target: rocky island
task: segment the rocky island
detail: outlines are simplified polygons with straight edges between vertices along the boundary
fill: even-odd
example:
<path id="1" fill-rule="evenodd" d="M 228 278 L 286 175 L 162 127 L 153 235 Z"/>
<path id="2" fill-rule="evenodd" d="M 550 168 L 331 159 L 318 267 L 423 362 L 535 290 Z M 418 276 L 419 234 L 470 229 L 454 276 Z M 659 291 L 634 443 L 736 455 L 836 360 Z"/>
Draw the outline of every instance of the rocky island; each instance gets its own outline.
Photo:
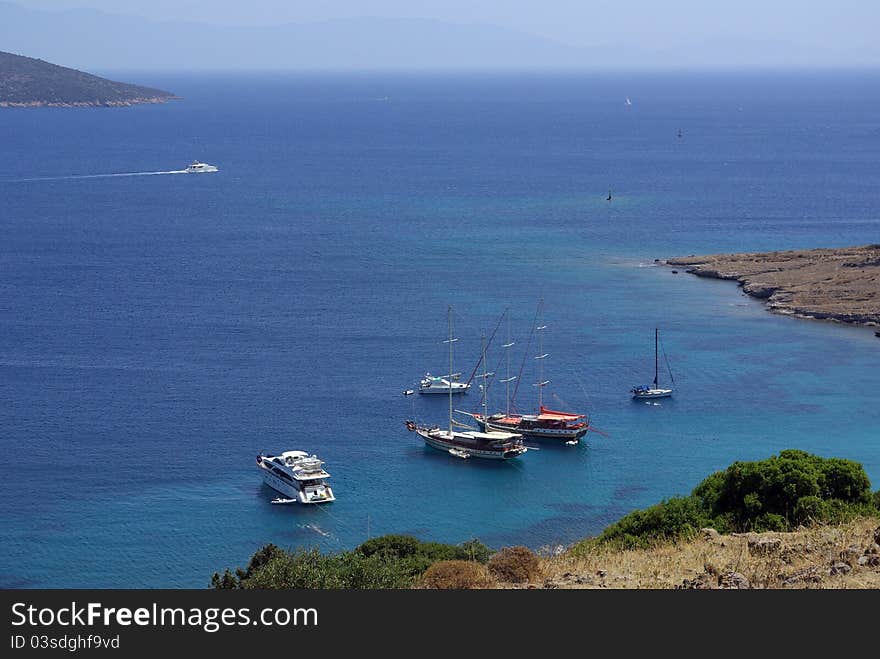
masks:
<path id="1" fill-rule="evenodd" d="M 56 65 L 40 60 L 0 51 L 0 107 L 110 107 L 149 103 L 162 103 L 177 96 L 165 91 L 117 82 L 72 69 Z"/>
<path id="2" fill-rule="evenodd" d="M 724 254 L 670 258 L 665 261 L 666 265 L 685 267 L 687 272 L 698 276 L 738 281 L 747 295 L 766 300 L 769 309 L 776 313 L 862 325 L 880 325 L 880 244 L 855 247 L 752 253 Z"/>

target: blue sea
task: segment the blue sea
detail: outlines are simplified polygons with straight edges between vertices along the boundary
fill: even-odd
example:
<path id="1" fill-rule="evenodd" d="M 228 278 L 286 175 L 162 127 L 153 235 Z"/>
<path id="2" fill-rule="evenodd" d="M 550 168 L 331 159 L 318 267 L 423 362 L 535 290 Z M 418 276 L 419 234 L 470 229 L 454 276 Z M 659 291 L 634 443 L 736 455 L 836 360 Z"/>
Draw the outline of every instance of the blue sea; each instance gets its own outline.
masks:
<path id="1" fill-rule="evenodd" d="M 172 90 L 182 101 L 121 109 L 31 109 L 0 112 L 0 483 L 0 587 L 207 587 L 214 571 L 242 564 L 264 543 L 341 551 L 382 533 L 408 533 L 437 541 L 556 547 L 595 533 L 625 513 L 689 491 L 711 472 L 791 448 L 858 460 L 880 488 L 880 341 L 867 329 L 774 316 L 730 282 L 701 279 L 657 265 L 655 259 L 692 254 L 880 243 L 880 87 L 877 73 L 606 74 L 134 75 L 115 77 Z M 525 351 L 538 300 L 544 298 L 546 401 L 551 407 L 588 412 L 596 429 L 580 446 L 546 447 L 505 463 L 458 459 L 427 447 L 404 427 L 404 419 L 446 424 L 447 399 L 403 395 L 426 371 L 445 373 L 447 305 L 454 308 L 456 368 L 469 375 L 479 358 L 481 332 L 491 334 L 505 308 L 510 308 L 520 411 L 535 409 L 534 344 Z M 253 461 L 259 451 L 308 450 L 325 459 L 338 500 L 324 507 L 274 506 Z M 628 389 L 652 378 L 656 326 L 675 382 L 675 397 L 652 404 L 631 401 Z M 180 170 L 196 157 L 221 168 L 212 175 L 139 174 Z M 501 328 L 489 351 L 489 365 L 503 370 Z M 455 406 L 475 411 L 480 397 L 476 388 Z M 501 385 L 489 388 L 492 408 L 505 405 Z"/>

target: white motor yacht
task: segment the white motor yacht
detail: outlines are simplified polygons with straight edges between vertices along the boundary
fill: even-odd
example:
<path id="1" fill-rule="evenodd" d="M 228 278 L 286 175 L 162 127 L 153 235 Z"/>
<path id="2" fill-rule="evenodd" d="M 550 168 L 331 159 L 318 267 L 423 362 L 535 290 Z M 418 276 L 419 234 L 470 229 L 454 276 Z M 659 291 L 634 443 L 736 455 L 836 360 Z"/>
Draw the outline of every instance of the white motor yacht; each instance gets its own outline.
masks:
<path id="1" fill-rule="evenodd" d="M 419 394 L 457 394 L 466 393 L 470 387 L 471 384 L 457 381 L 461 374 L 457 373 L 450 376 L 433 376 L 428 372 L 425 377 L 420 381 L 419 390 Z"/>
<path id="2" fill-rule="evenodd" d="M 300 503 L 321 503 L 334 501 L 335 497 L 331 488 L 324 480 L 331 476 L 323 468 L 323 462 L 317 456 L 301 451 L 286 451 L 277 456 L 259 454 L 256 459 L 257 466 L 261 469 L 266 484 L 286 497 L 294 499 Z"/>

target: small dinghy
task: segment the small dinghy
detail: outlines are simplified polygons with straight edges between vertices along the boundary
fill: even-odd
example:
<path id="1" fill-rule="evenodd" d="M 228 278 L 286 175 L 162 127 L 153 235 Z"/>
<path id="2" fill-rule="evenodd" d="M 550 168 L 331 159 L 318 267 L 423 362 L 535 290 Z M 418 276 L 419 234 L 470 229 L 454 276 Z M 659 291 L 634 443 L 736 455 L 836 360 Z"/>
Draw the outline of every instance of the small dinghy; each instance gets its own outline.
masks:
<path id="1" fill-rule="evenodd" d="M 569 440 L 564 443 L 567 445 L 573 446 L 578 444 L 579 443 L 578 440 Z"/>
<path id="2" fill-rule="evenodd" d="M 270 502 L 273 504 L 278 504 L 282 505 L 287 504 L 292 504 L 297 502 L 297 499 L 287 498 L 283 498 L 277 497 Z"/>
<path id="3" fill-rule="evenodd" d="M 448 450 L 449 454 L 462 459 L 467 459 L 470 457 L 470 453 L 460 449 L 452 448 Z"/>

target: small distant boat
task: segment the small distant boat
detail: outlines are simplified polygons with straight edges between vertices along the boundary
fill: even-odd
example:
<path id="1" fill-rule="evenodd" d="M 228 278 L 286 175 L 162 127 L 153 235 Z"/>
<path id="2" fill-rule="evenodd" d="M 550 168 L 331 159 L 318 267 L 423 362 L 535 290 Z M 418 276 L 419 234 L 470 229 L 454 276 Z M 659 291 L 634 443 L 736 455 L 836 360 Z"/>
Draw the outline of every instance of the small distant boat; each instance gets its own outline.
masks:
<path id="1" fill-rule="evenodd" d="M 282 504 L 280 505 L 289 504 L 297 503 L 296 499 L 289 498 L 285 498 L 277 497 L 270 502 L 273 504 Z"/>
<path id="2" fill-rule="evenodd" d="M 187 173 L 206 173 L 217 172 L 218 168 L 215 166 L 197 161 L 193 161 L 184 171 Z"/>
<path id="3" fill-rule="evenodd" d="M 683 133 L 681 129 L 678 129 L 678 131 L 677 135 L 678 139 L 682 139 L 683 137 Z"/>
<path id="4" fill-rule="evenodd" d="M 572 445 L 570 446 L 577 445 L 580 443 L 576 440 L 570 440 L 565 442 L 566 445 Z"/>
<path id="5" fill-rule="evenodd" d="M 463 459 L 468 459 L 471 454 L 464 450 L 453 448 L 448 449 L 448 453 L 454 456 Z"/>
<path id="6" fill-rule="evenodd" d="M 612 193 L 610 187 L 608 193 L 606 200 L 609 201 L 613 200 L 612 199 Z"/>
<path id="7" fill-rule="evenodd" d="M 410 389 L 403 391 L 403 395 L 405 396 L 409 396 L 414 394 L 415 393 L 414 390 Z"/>
<path id="8" fill-rule="evenodd" d="M 630 106 L 633 104 L 628 96 L 625 101 L 625 105 Z"/>
<path id="9" fill-rule="evenodd" d="M 658 360 L 659 330 L 655 327 L 655 376 L 651 385 L 640 385 L 632 388 L 631 392 L 634 399 L 647 399 L 667 397 L 672 395 L 674 389 L 660 387 L 658 383 L 658 368 L 659 364 Z M 672 380 L 671 370 L 670 372 L 670 380 Z"/>

